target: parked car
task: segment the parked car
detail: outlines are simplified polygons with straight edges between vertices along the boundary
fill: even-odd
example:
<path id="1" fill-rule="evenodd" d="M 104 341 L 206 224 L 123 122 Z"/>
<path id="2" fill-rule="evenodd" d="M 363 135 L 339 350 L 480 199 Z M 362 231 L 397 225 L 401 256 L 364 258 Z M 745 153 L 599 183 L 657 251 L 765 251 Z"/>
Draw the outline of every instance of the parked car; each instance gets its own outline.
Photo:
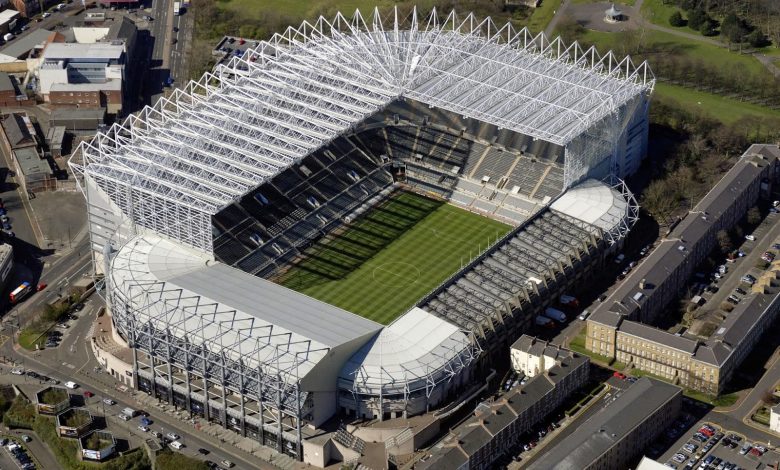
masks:
<path id="1" fill-rule="evenodd" d="M 210 454 L 210 451 L 208 449 L 202 448 L 198 448 L 198 453 L 200 453 L 202 455 L 206 455 Z"/>
<path id="2" fill-rule="evenodd" d="M 163 437 L 162 433 L 161 433 L 157 431 L 151 431 L 151 435 L 158 439 L 162 437 Z"/>
<path id="3" fill-rule="evenodd" d="M 738 294 L 743 295 L 747 295 L 747 292 L 743 289 L 739 287 L 738 286 L 735 290 Z"/>
<path id="4" fill-rule="evenodd" d="M 756 237 L 752 234 L 747 234 L 749 235 L 745 235 L 745 239 L 751 241 L 755 241 L 756 239 Z"/>
<path id="5" fill-rule="evenodd" d="M 149 432 L 149 427 L 143 425 L 140 425 L 137 427 L 140 431 L 145 432 Z"/>
<path id="6" fill-rule="evenodd" d="M 86 397 L 89 398 L 94 397 L 94 393 L 90 391 L 86 391 L 82 394 Z"/>
<path id="7" fill-rule="evenodd" d="M 21 437 L 24 442 L 29 442 L 33 439 L 28 435 L 25 434 L 21 436 Z"/>
<path id="8" fill-rule="evenodd" d="M 117 403 L 113 400 L 109 398 L 105 398 L 102 400 L 104 404 L 111 406 L 112 406 Z"/>
<path id="9" fill-rule="evenodd" d="M 47 18 L 51 16 L 51 13 L 49 12 L 44 12 L 42 15 L 43 18 Z"/>
<path id="10" fill-rule="evenodd" d="M 176 450 L 179 450 L 186 446 L 180 442 L 178 441 L 174 441 L 169 444 L 169 446 L 172 448 Z"/>
<path id="11" fill-rule="evenodd" d="M 741 448 L 739 452 L 741 455 L 745 455 L 752 449 L 752 445 L 748 444 L 750 443 L 745 443 L 743 447 Z"/>
<path id="12" fill-rule="evenodd" d="M 131 418 L 125 414 L 124 413 L 120 413 L 117 415 L 121 420 L 125 421 L 129 421 Z"/>
<path id="13" fill-rule="evenodd" d="M 64 383 L 64 385 L 65 387 L 71 389 L 75 389 L 79 387 L 80 386 L 76 383 L 72 381 L 68 381 Z"/>
<path id="14" fill-rule="evenodd" d="M 179 439 L 180 437 L 180 436 L 172 432 L 169 432 L 164 436 L 172 441 L 175 441 Z"/>
<path id="15" fill-rule="evenodd" d="M 16 375 L 24 375 L 24 369 L 20 368 L 14 368 L 11 370 L 11 374 Z"/>
<path id="16" fill-rule="evenodd" d="M 235 464 L 229 460 L 225 459 L 220 461 L 221 465 L 226 468 L 231 468 L 235 466 Z"/>

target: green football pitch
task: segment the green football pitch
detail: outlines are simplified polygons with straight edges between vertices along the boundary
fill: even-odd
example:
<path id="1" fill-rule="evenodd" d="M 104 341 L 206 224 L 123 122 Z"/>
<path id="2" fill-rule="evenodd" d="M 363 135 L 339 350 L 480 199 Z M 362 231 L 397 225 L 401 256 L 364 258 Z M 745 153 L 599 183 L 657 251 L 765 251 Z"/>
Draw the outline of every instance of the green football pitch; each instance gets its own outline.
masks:
<path id="1" fill-rule="evenodd" d="M 353 223 L 325 237 L 304 252 L 304 258 L 281 276 L 277 282 L 287 287 L 383 324 L 388 324 L 474 257 L 490 243 L 511 230 L 510 226 L 439 201 L 409 192 L 399 191 Z"/>

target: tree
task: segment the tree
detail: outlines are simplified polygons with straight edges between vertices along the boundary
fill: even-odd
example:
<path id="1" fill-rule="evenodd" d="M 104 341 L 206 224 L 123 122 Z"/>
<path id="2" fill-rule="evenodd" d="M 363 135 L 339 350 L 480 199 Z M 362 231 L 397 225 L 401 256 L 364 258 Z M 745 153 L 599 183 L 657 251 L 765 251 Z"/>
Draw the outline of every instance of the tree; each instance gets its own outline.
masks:
<path id="1" fill-rule="evenodd" d="M 752 225 L 756 225 L 761 222 L 762 217 L 760 211 L 757 207 L 752 207 L 747 213 L 747 220 L 748 224 Z"/>
<path id="2" fill-rule="evenodd" d="M 717 27 L 717 23 L 711 19 L 707 19 L 701 23 L 700 27 L 698 28 L 700 33 L 704 36 L 714 36 L 718 34 Z"/>
<path id="3" fill-rule="evenodd" d="M 723 20 L 721 24 L 721 34 L 729 41 L 733 43 L 739 43 L 743 41 L 746 30 L 742 21 L 733 13 L 729 13 Z"/>
<path id="4" fill-rule="evenodd" d="M 733 249 L 733 244 L 731 238 L 728 233 L 724 230 L 719 230 L 716 235 L 720 251 L 724 254 L 731 252 Z"/>
<path id="5" fill-rule="evenodd" d="M 701 27 L 709 18 L 705 11 L 697 7 L 688 14 L 688 25 L 690 28 L 698 31 Z"/>
<path id="6" fill-rule="evenodd" d="M 752 47 L 764 47 L 770 44 L 769 42 L 764 34 L 760 30 L 756 29 L 747 35 L 745 39 L 749 42 Z"/>
<path id="7" fill-rule="evenodd" d="M 670 25 L 676 27 L 681 27 L 686 25 L 687 23 L 685 19 L 682 16 L 679 10 L 677 11 L 676 11 L 670 15 L 669 20 Z"/>

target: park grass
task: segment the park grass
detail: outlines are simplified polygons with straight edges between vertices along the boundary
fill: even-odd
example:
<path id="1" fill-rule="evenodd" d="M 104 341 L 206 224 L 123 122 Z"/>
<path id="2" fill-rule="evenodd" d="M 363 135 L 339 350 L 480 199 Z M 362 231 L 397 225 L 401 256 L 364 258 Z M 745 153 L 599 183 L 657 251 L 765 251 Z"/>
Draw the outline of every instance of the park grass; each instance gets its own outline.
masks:
<path id="1" fill-rule="evenodd" d="M 537 33 L 545 30 L 545 29 L 554 17 L 556 11 L 559 10 L 561 4 L 561 0 L 543 0 L 540 6 L 534 10 L 530 18 L 527 26 L 530 31 Z"/>
<path id="2" fill-rule="evenodd" d="M 19 345 L 28 350 L 35 350 L 37 344 L 39 349 L 43 349 L 45 344 L 46 338 L 43 334 L 43 331 L 38 328 L 29 327 L 21 330 L 18 340 Z"/>
<path id="3" fill-rule="evenodd" d="M 647 30 L 644 37 L 644 46 L 650 56 L 649 62 L 652 69 L 652 52 L 675 55 L 701 61 L 710 64 L 715 64 L 724 69 L 734 69 L 759 76 L 764 75 L 770 80 L 771 75 L 757 59 L 749 55 L 732 52 L 725 48 L 661 31 Z M 588 30 L 582 35 L 581 42 L 596 45 L 601 53 L 605 53 L 610 50 L 621 51 L 621 42 L 625 38 L 619 33 L 600 32 Z"/>
<path id="4" fill-rule="evenodd" d="M 277 282 L 287 287 L 380 323 L 388 324 L 440 284 L 492 242 L 509 231 L 511 226 L 472 213 L 448 204 L 413 193 L 400 191 L 343 230 L 335 232 L 317 243 L 305 252 L 306 258 L 281 276 Z"/>
<path id="5" fill-rule="evenodd" d="M 615 0 L 612 2 L 605 2 L 605 0 L 573 0 L 572 3 L 575 4 L 580 4 L 603 3 L 612 3 L 633 6 L 637 0 Z"/>
<path id="6" fill-rule="evenodd" d="M 243 16 L 248 16 L 254 19 L 260 19 L 268 12 L 300 20 L 305 18 L 312 19 L 322 14 L 328 17 L 333 16 L 338 11 L 350 18 L 358 8 L 363 16 L 370 15 L 375 7 L 382 9 L 391 7 L 396 3 L 389 0 L 376 0 L 369 2 L 362 0 L 313 0 L 309 1 L 293 0 L 265 0 L 261 2 L 257 0 L 228 0 L 217 3 L 222 8 L 232 10 Z M 422 0 L 416 3 L 418 9 L 427 9 L 434 5 L 434 0 Z"/>
<path id="7" fill-rule="evenodd" d="M 669 23 L 669 19 L 672 13 L 679 10 L 684 14 L 679 8 L 671 4 L 664 4 L 664 0 L 644 0 L 641 10 L 642 16 L 647 20 L 655 24 L 662 26 L 671 27 Z M 687 32 L 691 30 L 687 28 L 679 28 L 684 30 Z"/>
<path id="8" fill-rule="evenodd" d="M 696 390 L 688 389 L 684 389 L 683 394 L 688 397 L 696 400 L 710 404 L 717 407 L 726 407 L 734 405 L 740 397 L 735 393 L 727 394 L 716 397 Z"/>
<path id="9" fill-rule="evenodd" d="M 730 124 L 744 117 L 755 117 L 776 120 L 780 119 L 780 111 L 775 110 L 758 105 L 724 97 L 714 94 L 702 92 L 684 87 L 663 83 L 656 83 L 655 92 L 658 96 L 672 99 L 678 102 L 683 109 L 694 110 L 699 110 L 703 113 L 725 124 Z"/>

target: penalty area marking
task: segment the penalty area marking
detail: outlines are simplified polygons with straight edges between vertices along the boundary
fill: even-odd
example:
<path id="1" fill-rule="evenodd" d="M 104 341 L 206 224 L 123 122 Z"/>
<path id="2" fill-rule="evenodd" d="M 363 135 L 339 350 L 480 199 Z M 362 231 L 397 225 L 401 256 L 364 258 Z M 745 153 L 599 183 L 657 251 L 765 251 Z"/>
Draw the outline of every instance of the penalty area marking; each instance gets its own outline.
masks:
<path id="1" fill-rule="evenodd" d="M 419 279 L 421 275 L 420 270 L 412 264 L 403 262 L 389 262 L 376 267 L 373 271 L 372 276 L 374 281 L 381 286 L 394 288 L 401 287 L 407 287 L 415 284 Z"/>

